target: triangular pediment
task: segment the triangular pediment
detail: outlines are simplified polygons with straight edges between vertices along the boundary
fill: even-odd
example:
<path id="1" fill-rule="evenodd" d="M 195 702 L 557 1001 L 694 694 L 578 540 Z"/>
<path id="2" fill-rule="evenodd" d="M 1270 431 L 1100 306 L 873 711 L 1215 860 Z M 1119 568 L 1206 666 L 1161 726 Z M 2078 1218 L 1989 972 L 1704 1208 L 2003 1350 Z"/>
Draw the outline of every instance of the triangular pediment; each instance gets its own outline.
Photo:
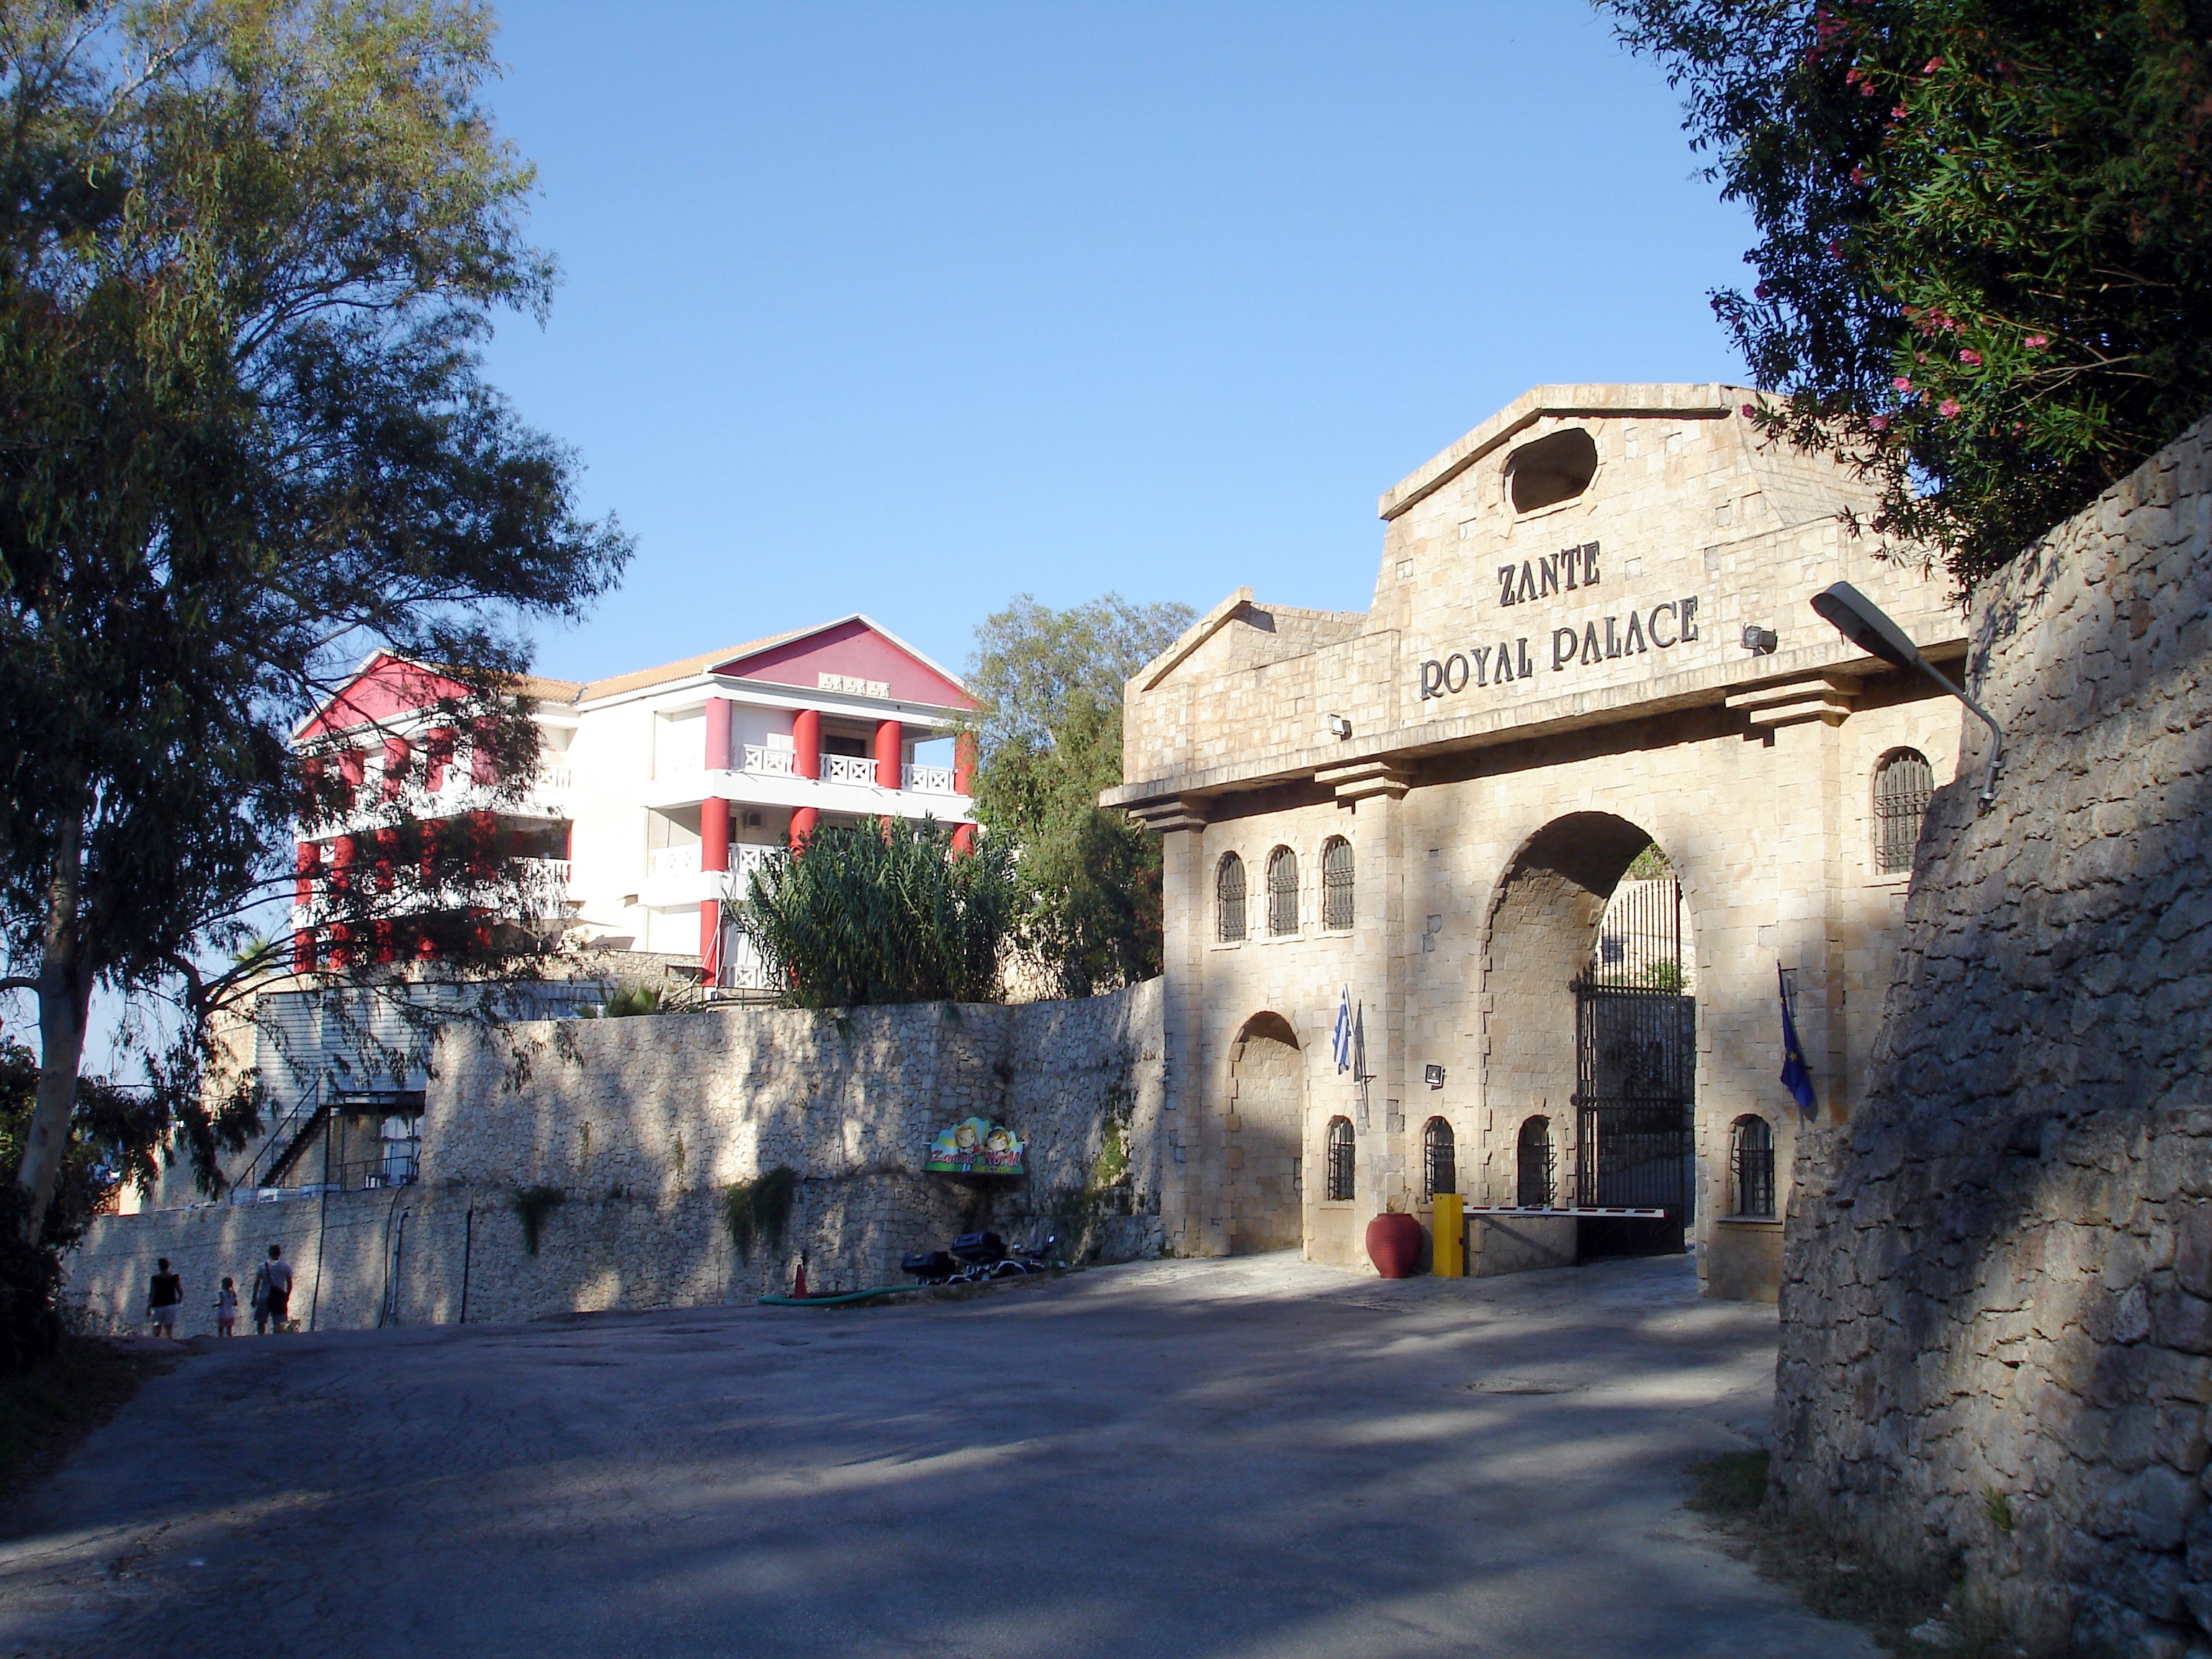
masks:
<path id="1" fill-rule="evenodd" d="M 717 677 L 752 680 L 809 690 L 828 690 L 939 708 L 971 708 L 975 701 L 953 675 L 864 616 L 856 614 L 820 628 L 790 635 L 713 665 L 708 671 Z"/>

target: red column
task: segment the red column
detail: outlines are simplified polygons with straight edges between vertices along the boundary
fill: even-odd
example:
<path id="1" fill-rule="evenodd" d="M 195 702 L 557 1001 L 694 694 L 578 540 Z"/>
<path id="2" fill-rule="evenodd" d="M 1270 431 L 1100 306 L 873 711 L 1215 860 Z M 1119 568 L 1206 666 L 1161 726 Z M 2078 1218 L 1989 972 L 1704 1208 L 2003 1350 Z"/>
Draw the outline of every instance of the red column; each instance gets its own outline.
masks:
<path id="1" fill-rule="evenodd" d="M 404 738 L 387 738 L 383 745 L 384 766 L 382 795 L 386 801 L 397 800 L 404 791 L 408 768 L 411 758 L 411 746 Z"/>
<path id="2" fill-rule="evenodd" d="M 338 757 L 338 767 L 341 781 L 341 809 L 349 812 L 357 805 L 360 789 L 365 779 L 366 754 L 358 749 L 349 749 L 341 752 Z"/>
<path id="3" fill-rule="evenodd" d="M 489 717 L 477 719 L 471 726 L 471 782 L 481 786 L 494 786 L 499 781 L 498 757 L 496 751 L 497 720 Z"/>
<path id="4" fill-rule="evenodd" d="M 977 749 L 975 733 L 962 731 L 955 738 L 953 777 L 955 793 L 963 796 L 972 796 L 975 774 L 977 765 Z"/>
<path id="5" fill-rule="evenodd" d="M 813 806 L 798 808 L 793 813 L 790 827 L 789 838 L 792 853 L 795 856 L 803 852 L 806 841 L 813 832 L 818 821 L 818 811 Z"/>
<path id="6" fill-rule="evenodd" d="M 292 940 L 292 960 L 294 971 L 301 975 L 316 971 L 317 961 L 315 934 L 312 928 L 294 931 Z"/>
<path id="7" fill-rule="evenodd" d="M 878 786 L 885 790 L 899 790 L 902 785 L 902 755 L 903 738 L 902 723 L 894 720 L 887 720 L 878 723 L 875 741 L 875 755 Z"/>
<path id="8" fill-rule="evenodd" d="M 955 827 L 951 843 L 951 851 L 955 856 L 966 855 L 973 851 L 977 834 L 976 826 L 972 823 L 963 823 Z"/>
<path id="9" fill-rule="evenodd" d="M 699 902 L 699 950 L 703 970 L 702 983 L 711 986 L 719 982 L 719 948 L 721 923 L 720 906 L 718 901 L 708 900 Z"/>
<path id="10" fill-rule="evenodd" d="M 316 881 L 321 872 L 321 849 L 318 843 L 301 840 L 295 846 L 295 902 L 307 925 L 294 931 L 292 939 L 292 963 L 295 972 L 304 974 L 315 972 L 318 965 L 317 941 L 313 920 Z"/>
<path id="11" fill-rule="evenodd" d="M 453 728 L 432 729 L 427 735 L 425 788 L 434 794 L 442 790 L 456 750 L 457 733 Z"/>
<path id="12" fill-rule="evenodd" d="M 730 819 L 729 801 L 720 797 L 710 797 L 702 801 L 701 810 L 701 870 L 708 872 L 726 872 L 728 867 L 730 837 Z"/>
<path id="13" fill-rule="evenodd" d="M 732 763 L 732 717 L 733 706 L 729 699 L 710 698 L 706 703 L 704 767 L 710 771 L 728 769 Z"/>
<path id="14" fill-rule="evenodd" d="M 818 780 L 821 774 L 821 747 L 820 715 L 817 710 L 800 710 L 795 716 L 793 727 L 794 772 L 801 778 Z"/>
<path id="15" fill-rule="evenodd" d="M 338 892 L 350 893 L 352 882 L 352 870 L 356 856 L 356 839 L 350 836 L 339 836 L 332 842 L 331 886 Z"/>

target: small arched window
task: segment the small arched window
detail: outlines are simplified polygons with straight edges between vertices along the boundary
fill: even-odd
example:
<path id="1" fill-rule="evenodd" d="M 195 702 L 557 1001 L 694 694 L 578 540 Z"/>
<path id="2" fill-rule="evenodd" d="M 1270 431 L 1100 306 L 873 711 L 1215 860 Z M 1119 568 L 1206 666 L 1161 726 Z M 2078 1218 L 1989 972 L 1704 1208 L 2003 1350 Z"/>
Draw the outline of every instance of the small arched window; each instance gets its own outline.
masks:
<path id="1" fill-rule="evenodd" d="M 1456 1193 L 1455 1136 L 1450 1124 L 1441 1117 L 1432 1117 L 1425 1123 L 1423 1138 L 1424 1158 L 1424 1198 L 1431 1201 L 1438 1193 Z"/>
<path id="2" fill-rule="evenodd" d="M 1240 856 L 1232 852 L 1223 856 L 1217 871 L 1217 938 L 1223 942 L 1239 942 L 1246 937 L 1246 896 L 1244 868 Z"/>
<path id="3" fill-rule="evenodd" d="M 1554 1163 L 1548 1120 L 1541 1115 L 1525 1120 L 1519 1131 L 1517 1144 L 1517 1178 L 1516 1204 L 1523 1209 L 1552 1208 L 1554 1200 Z"/>
<path id="4" fill-rule="evenodd" d="M 1351 1120 L 1339 1115 L 1329 1121 L 1326 1133 L 1325 1196 L 1330 1201 L 1350 1201 L 1354 1196 L 1355 1142 Z"/>
<path id="5" fill-rule="evenodd" d="M 1775 1165 L 1772 1129 L 1765 1119 L 1749 1115 L 1736 1119 L 1732 1128 L 1731 1158 L 1735 1215 L 1769 1218 L 1775 1215 Z"/>
<path id="6" fill-rule="evenodd" d="M 1898 750 L 1885 757 L 1876 769 L 1874 786 L 1875 854 L 1878 870 L 1885 874 L 1910 871 L 1932 789 L 1932 770 L 1927 759 L 1916 750 Z"/>
<path id="7" fill-rule="evenodd" d="M 1297 854 L 1288 847 L 1278 847 L 1270 854 L 1267 864 L 1267 927 L 1271 936 L 1295 935 L 1299 928 Z"/>
<path id="8" fill-rule="evenodd" d="M 1506 462 L 1504 471 L 1511 503 L 1516 513 L 1530 513 L 1576 497 L 1587 490 L 1599 464 L 1595 442 L 1588 430 L 1571 427 L 1516 448 Z"/>
<path id="9" fill-rule="evenodd" d="M 1322 850 L 1322 925 L 1325 929 L 1342 930 L 1350 928 L 1353 924 L 1354 869 L 1352 849 L 1346 838 L 1334 836 L 1326 841 Z"/>

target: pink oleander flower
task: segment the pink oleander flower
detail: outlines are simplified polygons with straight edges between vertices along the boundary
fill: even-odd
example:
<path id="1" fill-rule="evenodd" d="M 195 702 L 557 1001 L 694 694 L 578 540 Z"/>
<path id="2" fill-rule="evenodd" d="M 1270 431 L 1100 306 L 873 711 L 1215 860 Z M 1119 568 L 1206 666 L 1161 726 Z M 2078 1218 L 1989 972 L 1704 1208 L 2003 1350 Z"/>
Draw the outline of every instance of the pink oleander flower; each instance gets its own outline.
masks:
<path id="1" fill-rule="evenodd" d="M 2049 343 L 2048 337 L 2041 334 L 2027 336 L 2024 343 L 2027 347 L 2032 349 L 2041 349 L 2046 348 Z"/>
<path id="2" fill-rule="evenodd" d="M 1854 166 L 1850 175 L 1851 182 L 1856 185 L 1863 186 L 1868 183 L 1868 177 L 1863 167 Z"/>
<path id="3" fill-rule="evenodd" d="M 1962 349 L 1959 355 L 1960 362 L 1970 366 L 1980 366 L 1984 360 L 1981 353 L 1972 349 Z"/>
<path id="4" fill-rule="evenodd" d="M 1893 388 L 1900 392 L 1910 392 L 1913 389 L 1911 381 L 1906 377 L 1899 376 L 1893 379 Z"/>
<path id="5" fill-rule="evenodd" d="M 1894 106 L 1891 112 L 1892 120 L 1901 120 L 1906 118 L 1909 112 L 1907 106 L 1902 103 Z"/>
<path id="6" fill-rule="evenodd" d="M 1933 75 L 1944 66 L 1945 59 L 1940 56 L 1930 58 L 1923 67 L 1922 73 L 1925 75 Z"/>
<path id="7" fill-rule="evenodd" d="M 1938 413 L 1947 419 L 1954 418 L 1961 412 L 1961 406 L 1954 400 L 1946 398 L 1938 406 Z"/>
<path id="8" fill-rule="evenodd" d="M 1747 403 L 1741 405 L 1741 413 L 1744 418 L 1752 419 L 1756 417 L 1758 411 L 1753 404 Z"/>
<path id="9" fill-rule="evenodd" d="M 1887 431 L 1891 422 L 1887 416 L 1877 415 L 1870 417 L 1869 425 L 1872 429 L 1877 432 Z"/>

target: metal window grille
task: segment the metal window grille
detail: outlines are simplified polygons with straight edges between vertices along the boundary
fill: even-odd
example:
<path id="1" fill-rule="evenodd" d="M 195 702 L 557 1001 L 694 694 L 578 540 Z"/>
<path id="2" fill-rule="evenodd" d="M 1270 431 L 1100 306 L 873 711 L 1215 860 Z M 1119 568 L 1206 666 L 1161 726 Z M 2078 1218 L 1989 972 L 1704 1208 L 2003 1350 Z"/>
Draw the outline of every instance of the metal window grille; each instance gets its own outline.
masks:
<path id="1" fill-rule="evenodd" d="M 1322 848 L 1322 926 L 1328 929 L 1348 929 L 1352 926 L 1354 909 L 1354 867 L 1352 848 L 1344 837 L 1330 837 Z"/>
<path id="2" fill-rule="evenodd" d="M 1535 1116 L 1523 1122 L 1518 1135 L 1516 1205 L 1523 1208 L 1549 1208 L 1554 1202 L 1555 1164 L 1548 1119 Z"/>
<path id="3" fill-rule="evenodd" d="M 1325 1197 L 1331 1201 L 1349 1201 L 1354 1195 L 1355 1141 L 1352 1127 L 1349 1120 L 1340 1116 L 1332 1119 L 1327 1128 Z"/>
<path id="4" fill-rule="evenodd" d="M 1267 870 L 1268 930 L 1271 935 L 1279 936 L 1297 933 L 1298 930 L 1298 902 L 1297 856 L 1288 847 L 1278 847 L 1269 855 Z"/>
<path id="5" fill-rule="evenodd" d="M 1425 1198 L 1432 1200 L 1437 1193 L 1456 1193 L 1455 1140 L 1451 1126 L 1443 1118 L 1430 1118 L 1424 1129 Z"/>
<path id="6" fill-rule="evenodd" d="M 1927 760 L 1919 752 L 1907 750 L 1888 756 L 1878 769 L 1873 790 L 1876 860 L 1879 870 L 1886 874 L 1910 871 L 1923 822 L 1932 791 L 1932 771 Z"/>
<path id="7" fill-rule="evenodd" d="M 1223 857 L 1217 873 L 1218 938 L 1224 942 L 1242 941 L 1246 936 L 1244 868 L 1241 858 L 1233 852 Z"/>
<path id="8" fill-rule="evenodd" d="M 1771 1127 L 1765 1120 L 1747 1115 L 1734 1124 L 1733 1159 L 1736 1202 L 1735 1213 L 1741 1216 L 1770 1218 L 1775 1214 L 1775 1164 Z"/>

